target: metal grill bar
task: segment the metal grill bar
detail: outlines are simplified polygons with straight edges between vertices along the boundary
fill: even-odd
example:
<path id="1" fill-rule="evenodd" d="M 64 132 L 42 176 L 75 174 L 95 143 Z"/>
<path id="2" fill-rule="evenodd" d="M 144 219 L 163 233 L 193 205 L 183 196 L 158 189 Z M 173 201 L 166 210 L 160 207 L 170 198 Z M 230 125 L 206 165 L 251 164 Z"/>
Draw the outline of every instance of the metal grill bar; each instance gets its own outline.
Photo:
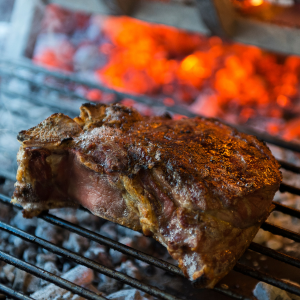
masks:
<path id="1" fill-rule="evenodd" d="M 220 287 L 216 286 L 215 285 L 214 290 L 215 290 L 227 296 L 232 297 L 236 299 L 243 300 L 257 300 L 253 298 L 249 298 L 244 296 L 240 294 L 238 294 L 233 291 L 229 289 L 224 289 Z"/>
<path id="2" fill-rule="evenodd" d="M 275 205 L 275 210 L 289 215 L 300 219 L 300 210 L 295 209 L 279 203 L 273 201 L 272 203 Z"/>
<path id="3" fill-rule="evenodd" d="M 271 224 L 270 223 L 266 221 L 261 226 L 262 229 L 270 232 L 273 234 L 282 236 L 288 238 L 297 242 L 300 243 L 300 234 L 297 233 L 281 227 Z"/>
<path id="4" fill-rule="evenodd" d="M 292 294 L 300 295 L 300 289 L 298 285 L 282 280 L 277 280 L 279 279 L 269 274 L 259 271 L 256 270 L 247 266 L 237 263 L 233 269 L 245 275 L 247 275 L 259 280 L 267 283 L 289 292 L 294 293 Z"/>
<path id="5" fill-rule="evenodd" d="M 299 196 L 300 194 L 300 188 L 295 187 L 284 183 L 281 183 L 280 187 L 279 191 L 280 189 L 280 192 L 285 193 L 283 192 L 288 192 Z"/>
<path id="6" fill-rule="evenodd" d="M 0 250 L 0 259 L 7 263 L 43 279 L 55 284 L 60 287 L 70 291 L 83 297 L 90 300 L 103 300 L 108 299 L 77 285 L 53 274 L 28 263 L 8 254 L 7 254 Z"/>
<path id="7" fill-rule="evenodd" d="M 284 169 L 292 172 L 298 174 L 300 174 L 300 167 L 284 161 L 280 160 L 277 159 L 277 160 L 281 166 L 281 168 L 285 168 Z"/>
<path id="8" fill-rule="evenodd" d="M 32 298 L 27 296 L 12 289 L 2 284 L 0 284 L 0 292 L 4 293 L 4 294 L 9 296 L 14 299 L 21 300 L 35 300 Z"/>
<path id="9" fill-rule="evenodd" d="M 274 250 L 263 246 L 259 244 L 253 242 L 249 245 L 248 249 L 273 258 L 291 265 L 296 267 L 300 268 L 300 259 L 296 258 Z"/>

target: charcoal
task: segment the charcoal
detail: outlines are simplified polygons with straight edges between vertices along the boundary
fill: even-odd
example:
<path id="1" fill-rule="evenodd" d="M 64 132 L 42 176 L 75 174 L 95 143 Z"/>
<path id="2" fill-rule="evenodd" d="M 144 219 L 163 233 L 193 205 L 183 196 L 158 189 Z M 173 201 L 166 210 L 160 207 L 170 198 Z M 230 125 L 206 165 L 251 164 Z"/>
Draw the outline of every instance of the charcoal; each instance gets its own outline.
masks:
<path id="1" fill-rule="evenodd" d="M 77 266 L 62 276 L 62 278 L 77 284 L 77 285 L 84 286 L 90 284 L 94 279 L 94 274 L 92 270 L 84 266 Z"/>
<path id="2" fill-rule="evenodd" d="M 120 267 L 116 268 L 116 270 L 121 272 L 129 276 L 139 280 L 141 279 L 141 275 L 139 269 L 134 265 L 132 261 L 128 260 L 127 261 L 121 264 Z"/>
<path id="3" fill-rule="evenodd" d="M 300 296 L 293 294 L 289 292 L 287 292 L 288 296 L 293 300 L 300 300 Z M 293 284 L 298 285 L 296 286 L 300 287 L 299 283 L 297 283 L 287 279 L 284 280 L 286 281 Z"/>
<path id="4" fill-rule="evenodd" d="M 82 226 L 86 226 L 93 227 L 89 229 L 97 230 L 106 222 L 105 220 L 94 215 L 89 212 L 81 210 L 77 210 L 76 212 L 76 216 L 78 223 Z"/>
<path id="5" fill-rule="evenodd" d="M 15 249 L 14 245 L 10 243 L 4 242 L 3 245 L 0 245 L 0 250 L 2 250 L 2 249 L 6 252 L 10 253 L 10 254 L 14 255 L 15 251 Z"/>
<path id="6" fill-rule="evenodd" d="M 46 271 L 47 271 L 55 275 L 60 276 L 61 274 L 61 273 L 58 269 L 55 263 L 51 261 L 46 261 L 43 267 Z M 49 282 L 45 280 L 41 280 L 41 284 L 42 286 L 46 286 Z"/>
<path id="7" fill-rule="evenodd" d="M 51 253 L 47 254 L 41 253 L 37 255 L 36 258 L 37 265 L 40 267 L 44 266 L 44 264 L 48 261 L 56 262 L 57 258 L 55 254 Z"/>
<path id="8" fill-rule="evenodd" d="M 265 231 L 261 229 L 259 229 L 259 230 L 255 237 L 253 241 L 257 243 L 262 244 L 266 242 L 266 241 L 270 239 L 271 233 L 267 231 Z"/>
<path id="9" fill-rule="evenodd" d="M 24 231 L 28 232 L 32 230 L 36 227 L 37 223 L 37 219 L 36 218 L 28 219 L 24 218 L 22 212 L 23 211 L 19 211 L 11 221 L 11 225 L 12 225 Z"/>
<path id="10" fill-rule="evenodd" d="M 79 47 L 74 55 L 74 67 L 76 71 L 80 71 L 83 72 L 87 70 L 93 70 L 96 65 L 99 69 L 103 64 L 104 62 L 103 59 L 103 54 L 99 53 L 98 46 L 94 45 L 81 45 L 83 46 Z"/>
<path id="11" fill-rule="evenodd" d="M 93 222 L 94 220 L 94 215 L 93 215 L 90 213 L 86 211 L 81 210 L 77 210 L 76 213 L 76 218 L 80 225 L 81 224 L 89 224 Z"/>
<path id="12" fill-rule="evenodd" d="M 286 292 L 278 288 L 263 282 L 259 282 L 256 286 L 253 292 L 254 296 L 259 300 L 291 300 L 291 299 Z"/>
<path id="13" fill-rule="evenodd" d="M 56 216 L 72 223 L 73 223 L 77 224 L 76 209 L 72 208 L 65 208 L 61 209 L 54 209 L 50 210 L 50 213 Z"/>
<path id="14" fill-rule="evenodd" d="M 63 241 L 63 236 L 60 234 L 61 230 L 61 229 L 55 226 L 52 226 L 48 223 L 40 219 L 38 219 L 37 226 L 35 233 L 36 236 L 44 239 L 48 241 L 48 242 L 55 243 L 60 242 L 62 239 Z"/>
<path id="15" fill-rule="evenodd" d="M 112 262 L 114 265 L 118 265 L 123 261 L 126 259 L 126 255 L 125 255 L 122 253 L 113 249 L 110 249 L 109 252 L 109 254 L 111 258 Z"/>
<path id="16" fill-rule="evenodd" d="M 103 274 L 98 274 L 98 279 L 99 277 L 100 282 L 97 287 L 99 291 L 103 292 L 106 294 L 110 294 L 115 292 L 119 290 L 123 287 L 123 283 L 122 282 L 109 277 Z"/>
<path id="17" fill-rule="evenodd" d="M 156 272 L 156 268 L 153 266 L 140 260 L 134 259 L 136 260 L 134 260 L 137 266 L 139 266 L 139 268 L 145 276 L 154 276 Z"/>
<path id="18" fill-rule="evenodd" d="M 30 274 L 27 274 L 27 284 L 26 293 L 33 293 L 38 290 L 41 286 L 42 279 L 41 279 Z"/>
<path id="19" fill-rule="evenodd" d="M 84 254 L 84 257 L 99 262 L 104 265 L 108 267 L 113 267 L 112 263 L 110 258 L 106 252 L 106 250 L 104 246 L 95 244 L 97 245 L 95 245 L 91 246 Z"/>
<path id="20" fill-rule="evenodd" d="M 66 292 L 68 293 L 65 293 L 62 297 L 58 296 L 53 299 L 56 300 L 54 299 L 61 300 L 76 300 L 74 299 L 79 300 L 83 300 L 85 299 L 77 295 L 72 294 L 71 292 Z"/>
<path id="21" fill-rule="evenodd" d="M 68 292 L 58 287 L 53 284 L 51 284 L 33 293 L 31 296 L 32 297 L 37 300 L 60 299 L 62 299 L 62 296 Z"/>
<path id="22" fill-rule="evenodd" d="M 72 265 L 68 262 L 66 262 L 63 264 L 62 273 L 65 273 L 69 271 L 72 267 Z"/>
<path id="23" fill-rule="evenodd" d="M 65 248 L 75 252 L 77 253 L 81 253 L 89 247 L 89 240 L 86 238 L 78 235 L 74 233 L 70 233 L 69 238 L 69 239 L 63 242 L 63 247 L 65 247 Z"/>
<path id="24" fill-rule="evenodd" d="M 131 238 L 143 236 L 140 232 L 135 231 L 126 227 L 120 226 L 121 225 L 116 225 L 116 229 L 119 235 L 122 236 L 130 237 Z"/>
<path id="25" fill-rule="evenodd" d="M 273 239 L 271 239 L 266 242 L 267 247 L 272 249 L 274 250 L 278 250 L 282 248 L 283 247 L 283 243 L 279 240 L 275 238 Z"/>
<path id="26" fill-rule="evenodd" d="M 84 300 L 86 299 L 78 295 L 73 294 L 70 292 L 66 292 L 62 297 L 58 296 L 53 299 L 62 300 L 60 299 L 67 300 Z M 91 285 L 86 286 L 85 288 L 86 288 L 91 291 L 99 295 L 101 295 L 101 293 L 99 293 L 99 292 L 94 286 L 90 284 Z"/>
<path id="27" fill-rule="evenodd" d="M 134 241 L 133 243 L 133 238 L 131 237 L 120 237 L 118 241 L 122 244 L 123 244 L 129 247 L 133 247 Z"/>
<path id="28" fill-rule="evenodd" d="M 62 275 L 61 274 L 61 273 L 58 269 L 55 263 L 50 261 L 49 261 L 44 264 L 44 268 L 45 270 L 58 276 Z"/>
<path id="29" fill-rule="evenodd" d="M 11 265 L 8 264 L 4 266 L 3 269 L 4 274 L 7 280 L 12 283 L 13 282 L 15 278 L 15 274 L 14 273 L 15 267 Z"/>
<path id="30" fill-rule="evenodd" d="M 26 249 L 25 248 L 23 255 L 23 259 L 27 262 L 33 264 L 36 262 L 37 254 L 37 252 L 35 248 L 34 247 L 30 247 Z"/>
<path id="31" fill-rule="evenodd" d="M 4 282 L 7 281 L 6 276 L 4 272 L 2 266 L 0 269 L 0 283 L 4 281 Z"/>
<path id="32" fill-rule="evenodd" d="M 105 296 L 107 295 L 103 293 L 98 290 L 93 284 L 90 284 L 86 286 L 87 289 L 99 295 Z"/>
<path id="33" fill-rule="evenodd" d="M 132 262 L 133 261 L 128 260 L 127 261 L 121 264 L 116 270 L 129 276 L 138 280 L 141 280 L 142 278 L 142 277 L 139 270 Z M 125 289 L 129 289 L 132 287 L 130 286 L 125 284 L 123 288 Z"/>
<path id="34" fill-rule="evenodd" d="M 136 289 L 128 289 L 120 291 L 114 293 L 107 296 L 107 299 L 118 300 L 154 300 L 154 297 L 150 296 L 143 292 Z"/>
<path id="35" fill-rule="evenodd" d="M 124 254 L 118 251 L 113 250 L 115 249 L 111 249 L 110 248 L 109 253 L 112 259 L 113 264 L 118 265 L 126 260 L 127 260 L 127 256 Z M 131 237 L 121 237 L 119 240 L 119 242 L 127 246 L 132 247 L 133 247 L 133 241 Z"/>
<path id="36" fill-rule="evenodd" d="M 37 300 L 61 299 L 75 299 L 73 294 L 53 284 L 50 284 L 45 287 L 37 291 L 30 296 Z M 76 284 L 82 286 L 86 286 L 90 284 L 94 279 L 94 275 L 93 271 L 83 266 L 78 266 L 67 272 L 61 277 Z M 76 299 L 81 299 L 80 297 Z"/>
<path id="37" fill-rule="evenodd" d="M 140 236 L 135 236 L 133 242 L 133 247 L 141 251 L 148 252 L 152 252 L 153 244 L 153 240 L 149 238 L 142 235 Z"/>
<path id="38" fill-rule="evenodd" d="M 26 281 L 27 273 L 25 271 L 18 269 L 16 269 L 15 272 L 15 278 L 12 286 L 14 290 L 16 290 L 24 292 L 26 291 Z"/>
<path id="39" fill-rule="evenodd" d="M 7 222 L 9 219 L 10 215 L 10 211 L 11 211 L 9 206 L 3 205 L 1 206 L 0 215 L 0 221 Z M 3 190 L 5 185 L 3 186 L 2 187 Z M 2 192 L 5 193 L 4 189 Z"/>
<path id="40" fill-rule="evenodd" d="M 117 241 L 117 238 L 116 225 L 110 222 L 107 222 L 101 226 L 100 230 L 100 234 L 104 236 L 114 240 Z"/>
<path id="41" fill-rule="evenodd" d="M 8 240 L 8 239 L 10 235 L 8 232 L 2 231 L 1 234 L 1 244 L 4 240 Z"/>
<path id="42" fill-rule="evenodd" d="M 20 81 L 19 79 L 15 78 L 13 78 L 9 83 L 9 87 L 13 89 L 11 90 L 15 90 L 19 92 L 29 92 L 29 88 L 28 82 L 24 81 Z M 10 105 L 11 110 L 15 110 L 17 113 L 21 106 L 24 110 L 30 107 L 26 107 L 25 103 L 19 103 L 15 100 Z M 20 105 L 17 105 L 18 104 Z"/>
<path id="43" fill-rule="evenodd" d="M 15 290 L 20 291 L 22 291 L 24 293 L 30 293 L 34 292 L 40 288 L 41 279 L 30 274 L 25 272 L 25 271 L 19 269 L 15 269 L 15 277 L 12 288 Z"/>
<path id="44" fill-rule="evenodd" d="M 20 257 L 21 257 L 25 248 L 30 246 L 30 243 L 25 241 L 22 239 L 16 236 L 11 235 L 9 238 L 9 242 L 14 246 L 10 249 L 9 253 L 15 256 Z"/>

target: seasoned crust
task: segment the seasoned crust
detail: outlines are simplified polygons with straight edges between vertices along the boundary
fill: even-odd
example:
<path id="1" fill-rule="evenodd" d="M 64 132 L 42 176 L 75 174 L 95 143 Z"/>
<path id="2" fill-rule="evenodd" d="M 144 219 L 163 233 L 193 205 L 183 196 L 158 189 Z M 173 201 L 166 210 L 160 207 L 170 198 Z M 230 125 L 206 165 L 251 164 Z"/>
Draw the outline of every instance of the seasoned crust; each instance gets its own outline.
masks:
<path id="1" fill-rule="evenodd" d="M 63 114 L 59 113 L 55 113 L 46 119 L 36 126 L 30 129 L 19 132 L 17 137 L 18 141 L 22 143 L 22 147 L 26 147 L 44 144 L 51 144 L 58 145 L 65 140 L 68 140 L 73 138 L 82 132 L 81 127 L 69 117 Z"/>
<path id="2" fill-rule="evenodd" d="M 278 164 L 265 144 L 253 137 L 239 132 L 215 119 L 198 118 L 175 121 L 168 116 L 145 118 L 133 109 L 116 104 L 107 106 L 87 104 L 82 106 L 80 116 L 73 120 L 61 114 L 55 114 L 34 128 L 20 133 L 21 147 L 18 156 L 19 168 L 13 202 L 21 204 L 24 208 L 26 217 L 31 217 L 46 209 L 81 204 L 97 215 L 137 230 L 142 230 L 145 235 L 152 236 L 166 247 L 173 258 L 178 260 L 180 268 L 191 281 L 201 277 L 202 286 L 211 287 L 230 270 L 252 240 L 261 224 L 268 217 L 273 197 L 281 182 L 281 175 Z"/>

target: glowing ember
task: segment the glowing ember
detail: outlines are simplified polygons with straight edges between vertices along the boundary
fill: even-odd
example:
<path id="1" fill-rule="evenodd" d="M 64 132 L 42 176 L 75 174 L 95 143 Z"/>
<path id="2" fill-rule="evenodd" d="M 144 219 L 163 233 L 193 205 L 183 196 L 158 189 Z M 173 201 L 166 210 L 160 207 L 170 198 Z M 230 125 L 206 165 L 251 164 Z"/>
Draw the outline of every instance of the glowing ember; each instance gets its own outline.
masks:
<path id="1" fill-rule="evenodd" d="M 101 101 L 102 97 L 102 92 L 97 89 L 92 89 L 86 93 L 86 98 L 90 100 L 91 101 Z"/>
<path id="2" fill-rule="evenodd" d="M 226 44 L 216 37 L 209 39 L 173 30 L 157 25 L 153 26 L 127 18 L 109 18 L 104 22 L 103 29 L 113 42 L 115 46 L 111 50 L 107 65 L 96 72 L 100 79 L 108 85 L 130 92 L 155 94 L 159 93 L 171 95 L 178 101 L 193 101 L 196 89 L 198 95 L 204 89 L 210 88 L 217 97 L 220 106 L 233 104 L 239 106 L 252 106 L 243 110 L 240 121 L 247 121 L 251 116 L 255 116 L 255 107 L 265 107 L 269 105 L 284 107 L 292 102 L 298 96 L 298 85 L 300 58 L 294 57 L 282 58 L 253 47 L 235 44 Z M 181 54 L 174 56 L 175 49 L 169 46 L 176 43 L 176 52 Z M 187 50 L 186 44 L 190 45 Z"/>
<path id="3" fill-rule="evenodd" d="M 263 4 L 263 0 L 251 0 L 250 2 L 252 6 L 259 6 Z"/>
<path id="4" fill-rule="evenodd" d="M 57 43 L 37 50 L 34 60 L 45 65 L 71 71 L 69 70 L 84 68 L 76 65 L 77 61 L 92 73 L 103 83 L 110 87 L 131 93 L 144 94 L 158 97 L 167 106 L 172 106 L 179 103 L 188 104 L 193 111 L 204 115 L 220 117 L 231 122 L 246 123 L 253 124 L 252 120 L 264 117 L 266 125 L 264 127 L 272 133 L 283 134 L 287 139 L 292 137 L 286 133 L 286 126 L 299 115 L 293 108 L 299 101 L 300 58 L 293 56 L 286 57 L 269 53 L 255 47 L 223 42 L 219 37 L 208 38 L 200 35 L 185 32 L 164 26 L 149 24 L 126 17 L 80 17 L 78 15 L 75 24 L 80 24 L 70 33 L 63 32 L 65 38 L 61 38 L 62 32 L 57 33 L 59 37 Z M 61 14 L 59 8 L 54 5 L 49 5 L 52 19 L 60 19 L 54 24 L 62 24 L 66 21 L 65 14 Z M 86 97 L 93 101 L 107 101 L 108 97 L 96 90 L 86 92 Z M 260 0 L 251 0 L 253 5 L 259 5 Z M 124 103 L 133 104 L 132 99 L 127 99 Z M 57 25 L 55 31 L 62 27 Z M 91 60 L 90 67 L 86 67 Z M 49 31 L 46 26 L 45 32 Z M 76 40 L 77 35 L 81 38 Z"/>

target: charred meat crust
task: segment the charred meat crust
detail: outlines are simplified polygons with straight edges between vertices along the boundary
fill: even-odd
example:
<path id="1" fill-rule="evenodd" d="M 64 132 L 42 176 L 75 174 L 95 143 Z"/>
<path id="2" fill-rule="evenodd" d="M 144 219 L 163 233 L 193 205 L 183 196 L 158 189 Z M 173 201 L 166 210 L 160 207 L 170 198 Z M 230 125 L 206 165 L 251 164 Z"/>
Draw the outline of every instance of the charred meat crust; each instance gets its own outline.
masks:
<path id="1" fill-rule="evenodd" d="M 160 117 L 143 117 L 135 110 L 118 104 L 108 105 L 83 104 L 80 115 L 73 120 L 62 114 L 54 114 L 35 127 L 19 133 L 18 139 L 21 143 L 18 159 L 19 166 L 16 187 L 12 202 L 23 205 L 25 217 L 31 217 L 45 210 L 56 207 L 83 205 L 94 214 L 137 230 L 142 230 L 145 235 L 152 236 L 164 245 L 189 279 L 194 280 L 203 287 L 213 287 L 220 278 L 227 274 L 248 246 L 262 223 L 268 217 L 273 197 L 281 182 L 281 175 L 278 164 L 265 144 L 254 137 L 242 133 L 214 119 L 197 118 L 174 121 L 167 115 Z"/>

